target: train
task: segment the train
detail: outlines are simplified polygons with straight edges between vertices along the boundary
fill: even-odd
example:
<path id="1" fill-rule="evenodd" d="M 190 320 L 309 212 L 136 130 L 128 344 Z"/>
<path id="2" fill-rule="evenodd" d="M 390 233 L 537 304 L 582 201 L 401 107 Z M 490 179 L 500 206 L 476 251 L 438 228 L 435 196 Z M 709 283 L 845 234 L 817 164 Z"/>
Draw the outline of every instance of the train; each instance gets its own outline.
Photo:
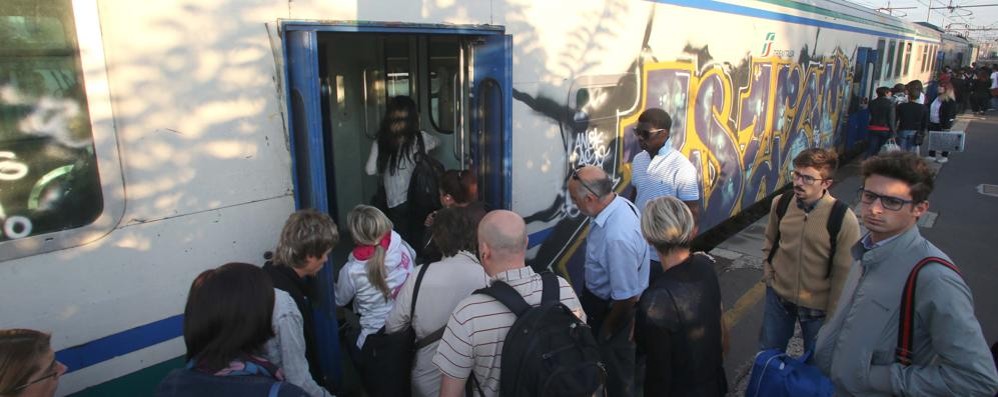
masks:
<path id="1" fill-rule="evenodd" d="M 70 368 L 61 380 L 59 395 L 148 395 L 167 369 L 183 366 L 182 314 L 188 288 L 197 273 L 233 260 L 261 264 L 263 252 L 273 248 L 284 219 L 297 208 L 319 208 L 342 224 L 350 207 L 371 201 L 379 181 L 361 171 L 388 97 L 407 94 L 419 104 L 422 128 L 443 143 L 430 153 L 448 168 L 475 172 L 481 201 L 522 214 L 528 224 L 530 266 L 552 269 L 581 281 L 581 253 L 589 223 L 568 198 L 567 183 L 575 166 L 598 165 L 610 174 L 619 193 L 629 189 L 631 159 L 639 149 L 631 130 L 644 108 L 663 107 L 674 119 L 671 144 L 690 159 L 700 174 L 702 232 L 721 224 L 789 182 L 790 159 L 803 148 L 822 147 L 846 151 L 861 143 L 863 130 L 848 122 L 877 87 L 930 79 L 944 65 L 969 65 L 977 56 L 974 42 L 839 0 L 610 0 L 490 1 L 332 0 L 241 1 L 6 0 L 0 4 L 0 302 L 0 328 L 24 327 L 50 331 L 57 357 Z M 351 243 L 346 237 L 316 280 L 317 334 L 322 341 L 322 372 L 332 389 L 345 382 L 332 289 L 333 277 Z"/>

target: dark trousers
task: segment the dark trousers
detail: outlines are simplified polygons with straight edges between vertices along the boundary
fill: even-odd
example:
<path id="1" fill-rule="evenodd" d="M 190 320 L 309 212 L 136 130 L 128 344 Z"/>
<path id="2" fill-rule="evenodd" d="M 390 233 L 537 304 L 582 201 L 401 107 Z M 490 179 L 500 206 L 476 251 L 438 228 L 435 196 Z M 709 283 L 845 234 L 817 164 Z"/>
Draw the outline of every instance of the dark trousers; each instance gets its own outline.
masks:
<path id="1" fill-rule="evenodd" d="M 866 156 L 870 157 L 874 156 L 878 154 L 881 148 L 886 142 L 890 133 L 889 131 L 878 131 L 868 130 L 867 145 L 868 143 Z"/>
<path id="2" fill-rule="evenodd" d="M 636 346 L 631 337 L 634 324 L 634 310 L 625 315 L 626 319 L 616 330 L 611 331 L 611 335 L 605 335 L 602 330 L 605 318 L 609 311 L 611 301 L 599 298 L 587 289 L 583 289 L 581 302 L 588 317 L 590 326 L 599 346 L 601 358 L 606 367 L 607 377 L 605 388 L 606 395 L 610 397 L 631 397 L 636 395 L 635 382 L 636 367 L 635 369 Z"/>

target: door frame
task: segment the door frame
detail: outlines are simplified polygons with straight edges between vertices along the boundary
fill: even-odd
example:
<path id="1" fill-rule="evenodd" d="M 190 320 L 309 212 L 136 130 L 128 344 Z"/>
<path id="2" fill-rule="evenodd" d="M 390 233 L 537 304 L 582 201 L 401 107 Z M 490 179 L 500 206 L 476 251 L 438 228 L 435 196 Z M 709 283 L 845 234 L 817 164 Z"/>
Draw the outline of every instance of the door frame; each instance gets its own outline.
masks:
<path id="1" fill-rule="evenodd" d="M 328 195 L 325 183 L 329 180 L 326 165 L 333 160 L 324 158 L 323 147 L 303 149 L 317 156 L 321 161 L 309 161 L 301 171 L 307 172 L 312 192 L 304 192 L 310 196 L 307 202 L 301 197 L 296 146 L 296 135 L 301 134 L 293 124 L 296 117 L 305 117 L 304 124 L 308 130 L 304 134 L 309 145 L 323 145 L 324 135 L 321 109 L 315 111 L 322 101 L 319 89 L 320 82 L 316 74 L 315 87 L 304 87 L 306 114 L 295 116 L 292 93 L 297 85 L 292 85 L 292 57 L 288 50 L 289 37 L 311 36 L 311 47 L 307 48 L 311 55 L 305 58 L 318 59 L 318 45 L 317 34 L 321 32 L 382 34 L 387 33 L 430 35 L 473 36 L 505 36 L 505 27 L 492 25 L 454 25 L 391 23 L 356 21 L 340 21 L 328 22 L 297 20 L 278 20 L 279 33 L 283 47 L 281 53 L 283 65 L 278 65 L 283 73 L 283 95 L 287 111 L 286 124 L 291 161 L 290 171 L 294 188 L 294 200 L 296 209 L 303 208 L 303 203 L 326 213 L 330 211 L 328 198 L 315 199 L 316 194 Z M 316 308 L 316 331 L 324 340 L 335 342 L 331 347 L 328 343 L 321 344 L 320 351 L 323 374 L 330 385 L 338 386 L 343 384 L 342 375 L 340 342 L 336 331 L 338 327 L 335 312 L 337 306 L 332 292 L 333 266 L 324 266 L 316 278 L 319 282 Z M 506 160 L 502 174 L 504 182 L 507 192 L 511 186 L 511 163 Z M 511 139 L 511 127 L 502 132 L 502 139 L 507 148 Z M 503 94 L 511 97 L 512 87 L 504 87 Z M 319 66 L 316 62 L 313 73 L 318 73 Z M 512 109 L 507 107 L 505 111 L 511 116 Z M 313 72 L 306 69 L 305 74 Z M 474 116 L 470 113 L 466 113 L 470 117 Z"/>

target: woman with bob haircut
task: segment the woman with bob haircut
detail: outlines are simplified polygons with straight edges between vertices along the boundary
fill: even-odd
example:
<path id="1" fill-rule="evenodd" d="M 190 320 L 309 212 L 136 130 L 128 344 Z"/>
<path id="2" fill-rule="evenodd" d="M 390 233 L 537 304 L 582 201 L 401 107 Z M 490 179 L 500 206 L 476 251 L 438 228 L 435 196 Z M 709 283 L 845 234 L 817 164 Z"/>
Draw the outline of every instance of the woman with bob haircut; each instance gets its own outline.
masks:
<path id="1" fill-rule="evenodd" d="M 304 209 L 291 214 L 283 226 L 275 251 L 274 262 L 265 264 L 263 268 L 274 285 L 275 301 L 272 323 L 276 336 L 266 343 L 265 358 L 284 370 L 288 382 L 302 387 L 313 397 L 324 397 L 332 395 L 318 383 L 323 379 L 320 369 L 318 342 L 314 334 L 313 308 L 310 302 L 315 300 L 309 280 L 323 268 L 331 251 L 339 241 L 337 226 L 327 214 L 311 209 Z"/>
<path id="2" fill-rule="evenodd" d="M 349 212 L 347 218 L 348 228 L 356 246 L 349 255 L 347 263 L 340 269 L 338 280 L 335 286 L 335 296 L 337 304 L 341 306 L 353 301 L 353 311 L 360 316 L 360 332 L 352 342 L 357 349 L 361 349 L 367 336 L 376 332 L 384 326 L 385 320 L 393 305 L 396 295 L 412 270 L 415 253 L 411 246 L 397 233 L 392 230 L 392 222 L 377 208 L 365 205 L 358 205 Z"/>
<path id="3" fill-rule="evenodd" d="M 51 397 L 55 395 L 59 382 L 59 378 L 66 372 L 67 367 L 55 359 L 55 354 L 50 345 L 50 335 L 39 331 L 28 329 L 6 329 L 0 331 L 0 396 L 7 397 Z"/>
<path id="4" fill-rule="evenodd" d="M 204 271 L 192 283 L 185 308 L 183 330 L 186 351 L 187 365 L 183 368 L 174 370 L 161 382 L 156 393 L 156 397 L 176 397 L 269 396 L 292 397 L 307 396 L 306 392 L 297 386 L 284 382 L 284 374 L 277 366 L 260 356 L 264 345 L 274 335 L 271 325 L 274 297 L 273 285 L 263 270 L 253 265 L 242 263 L 228 263 L 218 268 Z"/>
<path id="5" fill-rule="evenodd" d="M 722 321 L 722 305 L 718 280 L 713 268 L 714 259 L 704 253 L 691 253 L 690 246 L 695 233 L 695 224 L 693 216 L 686 204 L 674 197 L 664 196 L 650 201 L 641 213 L 641 233 L 658 253 L 664 273 L 655 279 L 640 297 L 636 317 L 636 341 L 646 354 L 646 374 L 644 384 L 645 395 L 720 396 L 727 392 L 727 383 L 722 362 L 724 333 Z"/>
<path id="6" fill-rule="evenodd" d="M 414 329 L 418 343 L 421 347 L 417 350 L 412 367 L 412 392 L 414 396 L 438 396 L 440 387 L 441 372 L 432 362 L 437 346 L 452 312 L 458 303 L 477 289 L 487 287 L 488 278 L 474 253 L 477 245 L 477 219 L 472 218 L 466 210 L 461 208 L 446 208 L 437 212 L 436 218 L 431 230 L 432 240 L 443 257 L 440 261 L 427 265 L 416 300 L 416 314 L 411 312 L 416 280 L 421 267 L 414 268 L 413 275 L 406 280 L 386 321 L 385 330 L 389 333 L 399 332 L 410 326 Z"/>

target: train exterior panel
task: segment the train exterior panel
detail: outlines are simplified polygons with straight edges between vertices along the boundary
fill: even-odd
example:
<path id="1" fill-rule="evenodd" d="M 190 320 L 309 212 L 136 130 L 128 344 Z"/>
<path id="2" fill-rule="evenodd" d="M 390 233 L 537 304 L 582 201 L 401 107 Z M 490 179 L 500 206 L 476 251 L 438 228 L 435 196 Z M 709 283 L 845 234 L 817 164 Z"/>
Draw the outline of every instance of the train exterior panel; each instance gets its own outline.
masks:
<path id="1" fill-rule="evenodd" d="M 26 327 L 53 331 L 53 346 L 71 371 L 62 378 L 59 394 L 133 387 L 125 383 L 183 355 L 180 319 L 190 281 L 202 270 L 235 260 L 259 264 L 262 253 L 273 246 L 283 220 L 297 206 L 319 206 L 338 218 L 376 191 L 377 180 L 362 173 L 372 135 L 387 95 L 412 94 L 420 104 L 426 129 L 445 143 L 435 154 L 450 168 L 467 168 L 478 173 L 481 194 L 497 208 L 510 208 L 527 218 L 532 266 L 555 268 L 578 282 L 587 223 L 568 198 L 567 184 L 572 168 L 589 163 L 608 170 L 622 193 L 629 188 L 631 158 L 639 150 L 630 130 L 643 108 L 662 107 L 674 117 L 672 145 L 691 159 L 701 174 L 701 230 L 710 229 L 788 183 L 789 159 L 806 147 L 852 148 L 860 138 L 847 121 L 876 86 L 929 78 L 943 39 L 937 31 L 842 2 L 668 0 L 498 1 L 483 3 L 440 1 L 132 2 L 117 0 L 47 0 L 40 2 L 16 0 L 0 4 L 0 23 L 16 32 L 51 31 L 65 40 L 43 45 L 13 36 L 0 40 L 3 131 L 0 140 L 0 211 L 5 233 L 0 242 L 0 328 Z M 336 260 L 321 273 L 320 290 L 328 290 Z M 342 372 L 333 363 L 323 371 L 336 383 Z M 326 363 L 338 362 L 338 350 L 329 349 Z M 323 309 L 332 317 L 332 299 L 327 296 Z"/>

